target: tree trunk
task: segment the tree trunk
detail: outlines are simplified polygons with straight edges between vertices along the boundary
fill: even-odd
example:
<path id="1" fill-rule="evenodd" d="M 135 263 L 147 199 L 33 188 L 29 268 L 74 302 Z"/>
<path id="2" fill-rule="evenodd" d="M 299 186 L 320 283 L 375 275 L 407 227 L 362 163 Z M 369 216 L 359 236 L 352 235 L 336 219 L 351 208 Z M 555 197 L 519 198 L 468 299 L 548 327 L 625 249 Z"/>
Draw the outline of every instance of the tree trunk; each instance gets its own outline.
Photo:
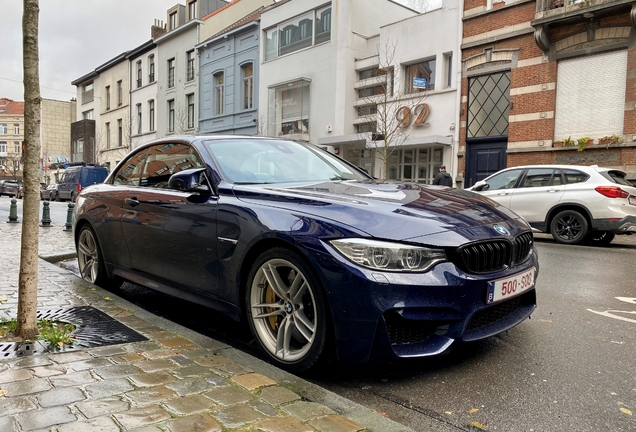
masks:
<path id="1" fill-rule="evenodd" d="M 38 222 L 39 196 L 39 170 L 40 142 L 41 104 L 39 76 L 38 24 L 39 14 L 39 0 L 23 0 L 23 58 L 25 133 L 25 155 L 23 176 L 24 190 L 20 269 L 18 295 L 18 311 L 16 335 L 26 340 L 31 339 L 38 335 L 37 320 L 38 250 L 39 231 Z"/>

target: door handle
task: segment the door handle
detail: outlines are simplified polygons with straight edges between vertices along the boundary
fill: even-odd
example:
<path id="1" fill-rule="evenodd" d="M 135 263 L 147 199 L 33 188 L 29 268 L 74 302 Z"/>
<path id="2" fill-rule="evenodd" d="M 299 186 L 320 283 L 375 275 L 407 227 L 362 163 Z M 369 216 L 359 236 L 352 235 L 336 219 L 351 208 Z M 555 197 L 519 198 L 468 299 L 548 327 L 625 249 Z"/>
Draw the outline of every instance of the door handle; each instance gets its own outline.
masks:
<path id="1" fill-rule="evenodd" d="M 498 193 L 499 196 L 503 196 L 508 195 L 508 192 L 502 192 Z"/>
<path id="2" fill-rule="evenodd" d="M 139 201 L 135 198 L 126 198 L 124 202 L 132 207 L 136 207 L 138 204 L 139 206 Z"/>
<path id="3" fill-rule="evenodd" d="M 547 190 L 547 192 L 551 193 L 555 193 L 557 191 L 554 189 L 549 189 L 551 190 Z"/>

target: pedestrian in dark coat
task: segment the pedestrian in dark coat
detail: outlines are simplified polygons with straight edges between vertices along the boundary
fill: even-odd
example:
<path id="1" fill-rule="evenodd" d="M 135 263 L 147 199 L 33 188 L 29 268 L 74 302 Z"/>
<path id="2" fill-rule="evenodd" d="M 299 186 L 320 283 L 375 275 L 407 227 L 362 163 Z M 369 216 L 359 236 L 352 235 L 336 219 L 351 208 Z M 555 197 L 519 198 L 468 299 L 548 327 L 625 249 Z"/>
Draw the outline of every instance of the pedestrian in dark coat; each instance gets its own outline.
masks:
<path id="1" fill-rule="evenodd" d="M 439 165 L 439 171 L 436 175 L 433 181 L 434 186 L 435 185 L 439 185 L 444 186 L 453 187 L 453 180 L 451 175 L 447 172 L 444 164 Z"/>

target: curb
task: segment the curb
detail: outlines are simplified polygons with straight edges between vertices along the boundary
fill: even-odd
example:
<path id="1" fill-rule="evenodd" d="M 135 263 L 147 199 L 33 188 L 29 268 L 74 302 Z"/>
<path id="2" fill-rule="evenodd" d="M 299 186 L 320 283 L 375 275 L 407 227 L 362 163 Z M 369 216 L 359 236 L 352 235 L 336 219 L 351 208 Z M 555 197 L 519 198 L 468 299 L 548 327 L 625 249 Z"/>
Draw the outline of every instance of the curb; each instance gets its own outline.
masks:
<path id="1" fill-rule="evenodd" d="M 293 391 L 305 399 L 322 404 L 339 414 L 352 420 L 366 427 L 369 432 L 415 432 L 414 430 L 381 415 L 369 408 L 345 398 L 263 361 L 244 352 L 161 317 L 155 315 L 113 294 L 78 277 L 73 273 L 54 264 L 56 262 L 76 257 L 75 253 L 65 253 L 40 257 L 51 270 L 72 280 L 74 284 L 95 290 L 101 296 L 108 296 L 111 302 L 130 311 L 136 316 L 152 324 L 191 340 L 202 347 L 213 351 L 274 380 L 281 386 Z M 97 305 L 93 306 L 101 310 Z"/>

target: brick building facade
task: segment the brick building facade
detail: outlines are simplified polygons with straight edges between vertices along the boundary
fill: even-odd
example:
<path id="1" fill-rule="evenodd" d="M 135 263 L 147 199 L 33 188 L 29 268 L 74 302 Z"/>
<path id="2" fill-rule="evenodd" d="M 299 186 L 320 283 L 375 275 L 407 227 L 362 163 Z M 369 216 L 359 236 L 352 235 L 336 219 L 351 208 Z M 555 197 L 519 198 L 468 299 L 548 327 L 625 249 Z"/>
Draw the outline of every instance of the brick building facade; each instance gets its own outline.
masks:
<path id="1" fill-rule="evenodd" d="M 466 187 L 504 167 L 543 163 L 598 165 L 619 168 L 627 172 L 629 180 L 636 181 L 636 15 L 630 2 L 622 0 L 522 0 L 501 2 L 490 0 L 465 0 L 463 18 L 462 57 L 463 61 L 459 159 L 459 172 L 464 174 Z"/>

